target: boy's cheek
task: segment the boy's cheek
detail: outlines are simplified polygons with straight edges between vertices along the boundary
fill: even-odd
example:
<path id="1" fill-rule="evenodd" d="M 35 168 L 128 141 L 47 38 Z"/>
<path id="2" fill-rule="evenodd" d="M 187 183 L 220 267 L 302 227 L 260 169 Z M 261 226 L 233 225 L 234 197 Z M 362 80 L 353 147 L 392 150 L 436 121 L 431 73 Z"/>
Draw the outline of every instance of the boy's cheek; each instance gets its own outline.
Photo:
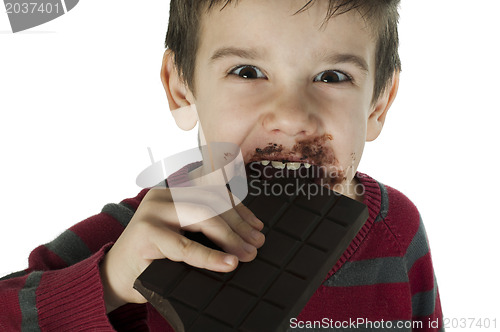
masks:
<path id="1" fill-rule="evenodd" d="M 204 115 L 200 115 L 201 126 L 206 139 L 209 141 L 228 142 L 239 144 L 241 139 L 238 137 L 247 132 L 245 120 L 240 116 L 235 116 L 236 112 L 231 109 L 224 109 L 217 112 L 205 113 Z"/>
<path id="2" fill-rule="evenodd" d="M 366 125 L 361 122 L 349 122 L 351 123 L 346 123 L 342 126 L 335 126 L 336 130 L 332 130 L 333 136 L 334 136 L 333 145 L 336 157 L 344 168 L 348 167 L 352 167 L 353 163 L 358 163 L 361 157 L 361 155 L 364 149 L 366 134 L 365 136 L 366 129 Z"/>

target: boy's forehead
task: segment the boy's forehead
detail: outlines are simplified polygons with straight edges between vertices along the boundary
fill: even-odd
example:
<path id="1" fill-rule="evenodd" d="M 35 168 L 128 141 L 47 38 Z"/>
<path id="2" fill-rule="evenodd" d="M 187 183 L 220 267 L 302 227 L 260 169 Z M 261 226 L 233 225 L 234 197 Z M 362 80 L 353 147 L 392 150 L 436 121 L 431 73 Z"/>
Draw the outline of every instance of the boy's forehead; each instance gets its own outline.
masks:
<path id="1" fill-rule="evenodd" d="M 215 6 L 202 16 L 199 34 L 199 54 L 210 59 L 220 56 L 220 50 L 234 47 L 251 50 L 243 55 L 247 57 L 259 57 L 268 55 L 278 49 L 295 53 L 300 52 L 316 57 L 326 56 L 335 51 L 335 53 L 355 55 L 363 60 L 370 71 L 374 65 L 375 41 L 374 34 L 370 27 L 356 10 L 352 10 L 346 13 L 334 16 L 325 22 L 328 5 L 328 1 L 317 1 L 303 12 L 297 13 L 307 1 L 301 0 L 241 0 L 232 2 L 227 5 Z"/>

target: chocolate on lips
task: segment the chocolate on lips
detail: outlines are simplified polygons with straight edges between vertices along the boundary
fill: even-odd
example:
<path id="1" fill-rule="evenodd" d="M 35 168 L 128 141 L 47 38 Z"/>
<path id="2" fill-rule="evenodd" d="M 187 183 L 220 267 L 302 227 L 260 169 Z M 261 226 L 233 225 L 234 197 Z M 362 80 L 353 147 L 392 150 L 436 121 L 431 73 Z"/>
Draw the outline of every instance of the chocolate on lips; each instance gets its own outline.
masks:
<path id="1" fill-rule="evenodd" d="M 333 140 L 333 136 L 329 134 L 299 141 L 290 149 L 285 148 L 282 144 L 269 142 L 267 146 L 259 148 L 255 148 L 255 152 L 249 156 L 246 162 L 246 171 L 249 178 L 258 178 L 264 180 L 268 180 L 275 178 L 289 177 L 308 179 L 317 184 L 326 186 L 332 188 L 346 180 L 346 176 L 334 154 L 332 149 L 325 143 L 330 140 Z M 290 170 L 289 163 L 292 163 L 293 167 Z M 278 168 L 280 165 L 282 169 Z"/>
<path id="2" fill-rule="evenodd" d="M 228 273 L 220 273 L 192 267 L 182 262 L 174 262 L 167 259 L 154 261 L 137 279 L 134 286 L 166 319 L 177 332 L 187 331 L 220 332 L 228 331 L 265 332 L 285 331 L 289 326 L 290 319 L 297 316 L 353 239 L 368 217 L 367 207 L 363 204 L 317 185 L 305 179 L 290 177 L 267 180 L 253 179 L 243 203 L 265 224 L 263 232 L 266 236 L 265 244 L 258 250 L 257 257 L 251 262 L 240 262 L 236 270 Z M 211 248 L 220 249 L 202 234 L 186 232 L 186 236 Z M 271 184 L 275 190 L 266 191 Z"/>
<path id="3" fill-rule="evenodd" d="M 256 148 L 254 153 L 247 162 L 266 160 L 275 160 L 279 161 L 283 160 L 301 162 L 307 162 L 314 165 L 324 165 L 333 164 L 335 160 L 333 152 L 331 148 L 325 144 L 327 140 L 333 140 L 333 136 L 329 134 L 324 135 L 319 137 L 307 139 L 299 141 L 290 149 L 283 148 L 283 145 L 271 142 L 266 146 L 261 148 Z"/>

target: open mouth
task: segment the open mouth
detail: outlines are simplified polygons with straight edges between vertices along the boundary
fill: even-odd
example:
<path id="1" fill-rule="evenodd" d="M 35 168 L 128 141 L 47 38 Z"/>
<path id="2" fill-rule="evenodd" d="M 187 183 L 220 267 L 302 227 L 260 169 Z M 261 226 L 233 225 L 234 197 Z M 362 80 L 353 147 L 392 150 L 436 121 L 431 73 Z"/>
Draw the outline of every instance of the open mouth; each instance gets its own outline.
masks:
<path id="1" fill-rule="evenodd" d="M 245 167 L 248 180 L 254 179 L 269 180 L 277 178 L 288 178 L 303 179 L 321 185 L 327 185 L 337 183 L 343 178 L 343 174 L 339 174 L 338 162 L 333 151 L 332 147 L 328 145 L 329 141 L 333 140 L 333 136 L 329 134 L 325 134 L 321 136 L 300 140 L 290 148 L 278 143 L 269 142 L 266 146 L 262 146 L 256 147 L 254 152 L 247 156 Z"/>

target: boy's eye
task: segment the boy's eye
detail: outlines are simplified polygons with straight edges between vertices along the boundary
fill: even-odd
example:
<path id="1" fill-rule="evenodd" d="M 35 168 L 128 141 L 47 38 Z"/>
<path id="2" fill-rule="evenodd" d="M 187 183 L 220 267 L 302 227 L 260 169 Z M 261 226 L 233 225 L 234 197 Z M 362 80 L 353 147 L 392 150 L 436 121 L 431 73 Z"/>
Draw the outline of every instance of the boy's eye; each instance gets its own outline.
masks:
<path id="1" fill-rule="evenodd" d="M 337 83 L 349 81 L 352 79 L 349 76 L 341 72 L 333 70 L 330 70 L 319 73 L 314 79 L 315 82 L 333 83 Z"/>
<path id="2" fill-rule="evenodd" d="M 256 67 L 248 65 L 243 65 L 231 70 L 230 74 L 236 75 L 242 77 L 240 78 L 249 79 L 266 78 L 266 76 Z"/>

